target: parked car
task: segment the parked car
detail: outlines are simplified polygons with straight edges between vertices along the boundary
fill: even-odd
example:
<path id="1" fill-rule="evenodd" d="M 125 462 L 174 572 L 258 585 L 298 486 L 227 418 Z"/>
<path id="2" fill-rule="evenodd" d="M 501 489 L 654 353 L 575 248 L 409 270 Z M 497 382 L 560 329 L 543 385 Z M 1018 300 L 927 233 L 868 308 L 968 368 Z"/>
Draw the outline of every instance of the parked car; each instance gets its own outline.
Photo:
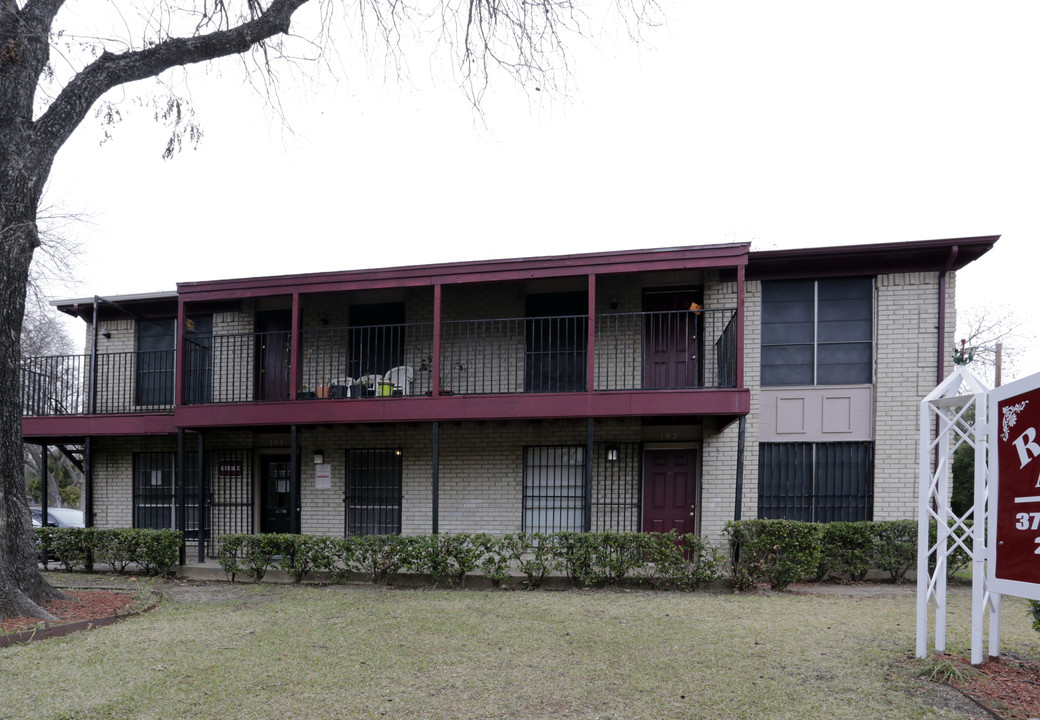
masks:
<path id="1" fill-rule="evenodd" d="M 69 508 L 48 508 L 48 517 L 46 525 L 52 527 L 85 527 L 83 511 Z M 39 507 L 30 507 L 31 514 L 34 522 L 34 526 L 43 525 L 42 516 L 42 509 Z"/>

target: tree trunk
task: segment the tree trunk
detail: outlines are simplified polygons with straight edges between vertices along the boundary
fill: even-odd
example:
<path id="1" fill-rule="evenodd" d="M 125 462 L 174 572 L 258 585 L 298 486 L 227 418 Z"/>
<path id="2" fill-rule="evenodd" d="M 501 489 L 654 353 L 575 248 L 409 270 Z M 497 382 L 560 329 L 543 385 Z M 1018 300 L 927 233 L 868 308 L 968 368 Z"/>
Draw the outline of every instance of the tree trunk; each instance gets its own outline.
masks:
<path id="1" fill-rule="evenodd" d="M 63 596 L 44 580 L 38 568 L 31 518 L 25 496 L 20 393 L 20 335 L 29 267 L 38 239 L 35 221 L 35 202 L 17 202 L 18 187 L 0 187 L 0 619 L 10 616 L 26 616 L 55 619 L 39 605 L 46 600 Z M 10 179 L 13 173 L 0 173 L 0 181 Z"/>

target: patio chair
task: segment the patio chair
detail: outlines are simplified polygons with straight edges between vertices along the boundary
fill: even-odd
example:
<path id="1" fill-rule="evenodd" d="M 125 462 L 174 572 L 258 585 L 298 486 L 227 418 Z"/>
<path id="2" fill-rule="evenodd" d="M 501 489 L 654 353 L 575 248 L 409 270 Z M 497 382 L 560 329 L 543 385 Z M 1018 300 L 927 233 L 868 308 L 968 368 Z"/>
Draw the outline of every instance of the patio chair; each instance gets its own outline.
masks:
<path id="1" fill-rule="evenodd" d="M 410 366 L 399 366 L 389 369 L 384 376 L 385 380 L 392 383 L 395 390 L 400 390 L 402 395 L 410 395 L 412 391 L 412 385 L 414 377 L 414 369 Z"/>

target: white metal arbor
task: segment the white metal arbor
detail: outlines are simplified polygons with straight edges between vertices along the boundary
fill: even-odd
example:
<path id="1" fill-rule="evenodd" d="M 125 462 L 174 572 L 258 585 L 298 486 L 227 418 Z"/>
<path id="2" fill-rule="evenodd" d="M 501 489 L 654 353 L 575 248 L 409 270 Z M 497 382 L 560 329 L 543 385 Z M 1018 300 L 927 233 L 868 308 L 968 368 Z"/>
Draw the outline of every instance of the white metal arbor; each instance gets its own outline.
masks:
<path id="1" fill-rule="evenodd" d="M 989 656 L 999 656 L 1000 595 L 990 591 L 987 582 L 986 520 L 989 507 L 989 494 L 986 433 L 989 388 L 969 369 L 962 364 L 921 402 L 918 513 L 917 621 L 916 654 L 920 659 L 927 655 L 928 607 L 930 599 L 935 601 L 935 651 L 946 652 L 947 559 L 959 546 L 971 559 L 972 589 L 971 663 L 978 665 L 983 659 L 984 622 L 987 606 L 989 610 Z M 950 472 L 954 453 L 964 442 L 974 448 L 974 504 L 963 516 L 955 515 L 950 506 Z M 930 541 L 930 521 L 936 522 L 935 544 Z M 937 424 L 937 432 L 932 439 L 933 422 Z"/>

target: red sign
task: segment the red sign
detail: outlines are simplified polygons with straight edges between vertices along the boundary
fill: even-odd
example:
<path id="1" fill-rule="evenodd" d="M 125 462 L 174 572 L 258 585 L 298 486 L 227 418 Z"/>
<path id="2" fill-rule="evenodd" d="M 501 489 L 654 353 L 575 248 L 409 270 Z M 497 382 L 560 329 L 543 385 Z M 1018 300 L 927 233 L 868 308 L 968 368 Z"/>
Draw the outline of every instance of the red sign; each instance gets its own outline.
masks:
<path id="1" fill-rule="evenodd" d="M 243 464 L 241 459 L 220 459 L 218 466 L 218 476 L 221 478 L 235 478 L 242 477 L 243 471 Z"/>
<path id="2" fill-rule="evenodd" d="M 991 505 L 990 548 L 990 582 L 995 592 L 1040 599 L 1040 374 L 995 390 L 990 394 L 990 501 Z"/>

